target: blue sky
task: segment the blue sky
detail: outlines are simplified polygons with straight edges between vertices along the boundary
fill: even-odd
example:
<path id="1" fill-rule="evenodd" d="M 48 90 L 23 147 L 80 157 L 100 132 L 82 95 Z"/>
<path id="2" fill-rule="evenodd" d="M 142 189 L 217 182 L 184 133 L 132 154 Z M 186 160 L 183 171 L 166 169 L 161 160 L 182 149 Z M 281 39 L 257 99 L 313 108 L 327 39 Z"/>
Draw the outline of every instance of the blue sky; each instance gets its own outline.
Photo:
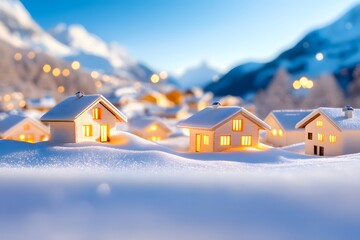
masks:
<path id="1" fill-rule="evenodd" d="M 82 24 L 91 32 L 108 41 L 117 41 L 137 59 L 158 70 L 164 70 L 175 72 L 204 60 L 224 71 L 235 65 L 249 60 L 260 61 L 267 61 L 302 38 L 305 33 L 313 29 L 324 25 L 335 19 L 358 2 L 354 0 L 307 0 L 297 1 L 275 0 L 149 0 L 55 0 L 48 1 L 37 0 L 21 0 L 33 17 L 45 30 L 61 22 Z"/>

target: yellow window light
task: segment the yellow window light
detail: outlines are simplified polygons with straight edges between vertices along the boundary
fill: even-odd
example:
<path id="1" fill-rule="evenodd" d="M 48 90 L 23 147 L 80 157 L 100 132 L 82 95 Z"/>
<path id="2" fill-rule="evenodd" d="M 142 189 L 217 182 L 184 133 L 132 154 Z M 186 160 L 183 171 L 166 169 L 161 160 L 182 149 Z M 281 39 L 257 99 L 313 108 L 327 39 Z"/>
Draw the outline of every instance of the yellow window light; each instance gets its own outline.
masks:
<path id="1" fill-rule="evenodd" d="M 336 136 L 334 135 L 329 135 L 329 142 L 332 143 L 336 143 Z"/>
<path id="2" fill-rule="evenodd" d="M 243 125 L 242 123 L 242 119 L 236 119 L 232 120 L 232 130 L 235 131 L 242 131 L 243 127 L 242 125 Z"/>
<path id="3" fill-rule="evenodd" d="M 84 125 L 82 126 L 83 130 L 83 136 L 86 137 L 91 137 L 92 135 L 92 125 Z"/>
<path id="4" fill-rule="evenodd" d="M 205 145 L 209 145 L 209 135 L 203 135 L 203 144 Z"/>
<path id="5" fill-rule="evenodd" d="M 93 111 L 93 118 L 94 120 L 98 120 L 102 118 L 102 109 L 100 108 L 94 108 Z"/>
<path id="6" fill-rule="evenodd" d="M 318 133 L 318 141 L 319 141 L 323 142 L 324 140 L 324 134 Z"/>
<path id="7" fill-rule="evenodd" d="M 250 136 L 242 136 L 241 139 L 241 145 L 244 146 L 251 146 L 252 144 L 252 136 L 248 135 Z"/>
<path id="8" fill-rule="evenodd" d="M 278 136 L 281 137 L 283 136 L 283 132 L 280 128 L 278 131 Z"/>
<path id="9" fill-rule="evenodd" d="M 316 121 L 316 126 L 321 127 L 323 126 L 323 122 L 321 120 L 317 120 L 319 121 Z"/>
<path id="10" fill-rule="evenodd" d="M 272 129 L 271 132 L 273 136 L 277 136 L 277 130 L 276 129 Z"/>
<path id="11" fill-rule="evenodd" d="M 220 136 L 220 145 L 222 146 L 226 146 L 230 145 L 231 139 L 232 138 L 228 135 L 226 136 Z"/>

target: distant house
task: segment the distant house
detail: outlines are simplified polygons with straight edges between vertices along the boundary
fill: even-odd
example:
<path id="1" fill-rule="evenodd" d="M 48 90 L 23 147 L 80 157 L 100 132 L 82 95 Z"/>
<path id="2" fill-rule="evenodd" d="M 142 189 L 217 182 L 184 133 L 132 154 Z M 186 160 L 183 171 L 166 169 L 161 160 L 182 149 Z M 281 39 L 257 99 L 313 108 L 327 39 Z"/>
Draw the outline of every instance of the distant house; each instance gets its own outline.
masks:
<path id="1" fill-rule="evenodd" d="M 331 156 L 360 152 L 360 109 L 354 109 L 347 105 L 345 108 L 319 108 L 313 111 L 307 116 L 296 124 L 296 128 L 305 128 L 305 153 L 310 155 Z"/>
<path id="2" fill-rule="evenodd" d="M 151 103 L 161 107 L 170 107 L 174 105 L 164 94 L 155 91 L 151 91 L 144 94 L 144 95 L 140 97 L 140 100 L 143 101 Z"/>
<path id="3" fill-rule="evenodd" d="M 49 140 L 49 134 L 50 136 L 49 130 L 47 127 L 37 120 L 25 116 L 19 115 L 13 115 L 11 114 L 6 117 L 0 121 L 0 138 L 3 139 L 23 141 L 32 143 L 36 142 L 45 141 Z"/>
<path id="4" fill-rule="evenodd" d="M 82 93 L 78 93 L 74 96 L 70 96 L 58 104 L 44 115 L 41 119 L 41 121 L 49 123 L 50 125 L 51 138 L 52 142 L 61 143 L 74 143 L 91 141 L 94 142 L 110 142 L 112 136 L 115 132 L 117 123 L 127 122 L 126 116 L 122 113 L 105 98 L 101 95 L 83 95 Z"/>
<path id="5" fill-rule="evenodd" d="M 271 130 L 266 130 L 266 143 L 270 144 L 275 147 L 281 147 L 297 143 L 304 142 L 305 140 L 305 130 L 296 128 L 295 125 L 301 120 L 309 114 L 310 114 L 312 110 L 277 110 L 270 112 L 268 116 L 264 120 L 271 128 Z"/>
<path id="6" fill-rule="evenodd" d="M 56 101 L 53 96 L 48 94 L 43 97 L 40 98 L 36 98 L 28 99 L 26 103 L 26 109 L 42 111 L 47 111 L 49 110 L 56 105 Z"/>
<path id="7" fill-rule="evenodd" d="M 141 118 L 134 120 L 129 123 L 129 128 L 132 133 L 138 136 L 151 141 L 156 141 L 166 139 L 171 133 L 172 132 L 170 128 L 165 125 L 160 119 L 148 117 L 148 118 L 144 117 L 146 118 Z"/>
<path id="8" fill-rule="evenodd" d="M 175 106 L 177 107 L 173 107 L 164 109 L 158 114 L 160 117 L 174 119 L 183 119 L 189 116 L 189 108 L 186 106 Z"/>
<path id="9" fill-rule="evenodd" d="M 211 93 L 207 93 L 199 97 L 195 96 L 190 96 L 185 99 L 185 104 L 189 107 L 190 111 L 195 112 L 201 111 L 202 110 L 206 107 L 210 105 L 213 98 L 213 94 Z"/>
<path id="10" fill-rule="evenodd" d="M 184 98 L 184 94 L 178 89 L 175 88 L 165 93 L 165 95 L 168 99 L 169 100 L 175 104 L 175 105 L 179 105 L 183 103 Z"/>
<path id="11" fill-rule="evenodd" d="M 235 106 L 221 107 L 218 103 L 214 103 L 212 107 L 207 107 L 201 111 L 193 115 L 187 119 L 179 122 L 178 127 L 185 128 L 190 130 L 190 135 L 189 152 L 217 152 L 232 148 L 258 147 L 259 141 L 259 130 L 271 129 L 267 124 L 253 114 L 241 107 Z"/>

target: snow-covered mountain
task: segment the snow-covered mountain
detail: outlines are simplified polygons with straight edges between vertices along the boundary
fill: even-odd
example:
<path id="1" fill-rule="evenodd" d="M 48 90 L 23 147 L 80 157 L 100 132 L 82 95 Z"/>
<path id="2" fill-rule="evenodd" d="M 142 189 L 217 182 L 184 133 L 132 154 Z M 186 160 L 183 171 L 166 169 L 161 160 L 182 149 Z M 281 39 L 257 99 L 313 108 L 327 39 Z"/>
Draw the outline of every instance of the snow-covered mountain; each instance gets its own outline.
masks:
<path id="1" fill-rule="evenodd" d="M 220 72 L 205 61 L 202 61 L 202 62 L 195 66 L 193 66 L 185 70 L 181 75 L 176 78 L 176 82 L 180 85 L 179 86 L 185 89 L 195 86 L 198 86 L 203 87 L 210 83 L 219 79 Z"/>
<path id="2" fill-rule="evenodd" d="M 243 69 L 247 64 L 236 67 L 223 76 L 218 82 L 212 83 L 205 88 L 212 91 L 217 95 L 223 95 L 230 94 L 244 96 L 250 93 L 266 87 L 278 69 L 283 68 L 288 71 L 293 79 L 297 78 L 304 75 L 312 78 L 316 78 L 325 73 L 329 73 L 334 74 L 343 88 L 346 88 L 348 83 L 352 80 L 352 72 L 354 68 L 360 61 L 360 5 L 357 5 L 337 20 L 327 26 L 320 28 L 309 33 L 293 47 L 285 51 L 271 61 L 263 64 L 258 64 L 256 68 Z"/>
<path id="3" fill-rule="evenodd" d="M 87 32 L 85 28 L 80 25 L 70 25 L 60 24 L 53 28 L 50 33 L 46 32 L 34 21 L 29 13 L 19 0 L 0 0 L 0 39 L 15 47 L 34 50 L 46 53 L 54 57 L 63 59 L 69 61 L 77 60 L 81 62 L 82 67 L 92 70 L 98 70 L 106 73 L 115 74 L 123 78 L 139 80 L 147 80 L 152 73 L 152 71 L 144 65 L 136 62 L 123 48 L 116 43 L 106 43 L 98 37 L 93 34 Z"/>

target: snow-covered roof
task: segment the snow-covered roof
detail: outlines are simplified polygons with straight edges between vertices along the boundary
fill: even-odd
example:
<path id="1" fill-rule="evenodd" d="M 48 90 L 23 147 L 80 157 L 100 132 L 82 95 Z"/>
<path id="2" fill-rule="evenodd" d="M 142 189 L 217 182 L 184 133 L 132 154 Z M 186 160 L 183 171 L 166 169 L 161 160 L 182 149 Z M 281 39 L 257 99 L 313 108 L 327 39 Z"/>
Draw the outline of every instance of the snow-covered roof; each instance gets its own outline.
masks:
<path id="1" fill-rule="evenodd" d="M 46 126 L 45 126 L 37 120 L 21 115 L 15 114 L 9 114 L 4 119 L 0 120 L 0 134 L 2 135 L 6 133 L 14 127 L 19 124 L 25 121 L 29 121 L 40 128 L 41 129 L 46 132 L 48 132 L 48 130 Z"/>
<path id="2" fill-rule="evenodd" d="M 169 127 L 164 124 L 161 120 L 153 117 L 144 117 L 133 120 L 129 124 L 129 126 L 131 130 L 139 131 L 143 131 L 144 130 L 151 125 L 156 124 L 163 127 L 166 131 L 171 131 Z"/>
<path id="3" fill-rule="evenodd" d="M 26 119 L 26 117 L 25 116 L 17 115 L 8 115 L 8 116 L 1 120 L 0 123 L 0 134 L 3 134 L 13 127 Z"/>
<path id="4" fill-rule="evenodd" d="M 53 108 L 46 113 L 41 117 L 41 121 L 47 122 L 50 121 L 73 121 L 84 112 L 99 102 L 104 105 L 107 109 L 113 113 L 115 117 L 122 121 L 127 121 L 126 116 L 117 109 L 114 105 L 109 102 L 106 98 L 99 94 L 95 94 L 93 95 L 84 95 L 81 97 L 75 96 L 71 96 L 59 103 Z"/>
<path id="5" fill-rule="evenodd" d="M 183 128 L 190 128 L 209 129 L 213 129 L 220 124 L 235 115 L 242 112 L 245 116 L 249 119 L 256 123 L 260 127 L 264 129 L 270 129 L 270 126 L 260 119 L 242 107 L 234 106 L 228 106 L 222 107 L 220 106 L 216 108 L 212 107 L 207 107 L 200 111 L 201 112 L 196 113 L 190 117 L 178 123 L 178 127 Z"/>
<path id="6" fill-rule="evenodd" d="M 28 107 L 37 108 L 45 107 L 46 108 L 50 108 L 56 105 L 56 100 L 50 95 L 46 95 L 46 96 L 42 98 L 38 98 L 28 99 L 27 102 Z"/>
<path id="7" fill-rule="evenodd" d="M 265 122 L 267 122 L 267 120 L 271 115 L 283 129 L 289 131 L 293 130 L 297 130 L 295 126 L 298 122 L 304 118 L 312 112 L 312 110 L 274 110 L 265 118 Z"/>
<path id="8" fill-rule="evenodd" d="M 322 115 L 329 119 L 339 130 L 360 130 L 360 109 L 354 109 L 353 111 L 353 115 L 351 118 L 347 118 L 344 113 L 342 108 L 326 108 L 322 107 L 315 110 L 303 119 L 296 124 L 297 129 L 298 128 L 302 128 L 306 127 L 306 125 L 319 116 Z"/>

